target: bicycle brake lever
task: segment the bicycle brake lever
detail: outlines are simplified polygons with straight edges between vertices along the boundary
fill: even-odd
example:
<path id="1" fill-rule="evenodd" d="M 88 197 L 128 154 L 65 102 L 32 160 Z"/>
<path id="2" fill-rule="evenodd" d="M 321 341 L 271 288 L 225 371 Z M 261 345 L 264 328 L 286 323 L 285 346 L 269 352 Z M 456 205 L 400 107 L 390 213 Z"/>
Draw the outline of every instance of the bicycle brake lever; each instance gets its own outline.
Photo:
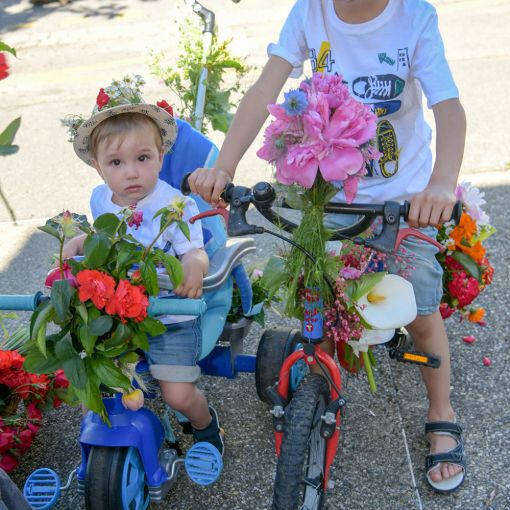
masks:
<path id="1" fill-rule="evenodd" d="M 229 223 L 229 218 L 230 214 L 228 210 L 224 208 L 216 208 L 198 214 L 194 216 L 189 219 L 189 223 L 194 224 L 198 220 L 208 217 L 216 216 L 217 215 L 221 215 L 226 225 Z"/>
<path id="2" fill-rule="evenodd" d="M 416 237 L 429 243 L 435 246 L 442 252 L 446 251 L 446 247 L 434 239 L 413 228 L 404 228 L 399 230 L 395 242 L 395 251 L 398 249 L 402 241 L 407 237 Z"/>

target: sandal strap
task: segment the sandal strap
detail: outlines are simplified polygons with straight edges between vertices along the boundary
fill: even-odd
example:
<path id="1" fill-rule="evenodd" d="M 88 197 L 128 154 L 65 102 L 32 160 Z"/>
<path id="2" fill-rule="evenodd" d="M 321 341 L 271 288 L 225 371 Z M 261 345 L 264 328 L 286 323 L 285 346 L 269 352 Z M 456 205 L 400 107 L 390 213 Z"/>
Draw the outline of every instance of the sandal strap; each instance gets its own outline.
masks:
<path id="1" fill-rule="evenodd" d="M 452 422 L 440 421 L 434 422 L 427 422 L 425 425 L 425 434 L 430 433 L 445 433 L 454 435 L 459 441 L 462 433 L 462 428 L 456 423 Z"/>
<path id="2" fill-rule="evenodd" d="M 439 453 L 435 453 L 427 455 L 425 459 L 425 469 L 427 473 L 436 465 L 440 463 L 449 463 L 458 465 L 462 467 L 466 471 L 467 464 L 466 463 L 466 457 L 462 441 L 459 441 L 456 447 L 448 451 Z"/>

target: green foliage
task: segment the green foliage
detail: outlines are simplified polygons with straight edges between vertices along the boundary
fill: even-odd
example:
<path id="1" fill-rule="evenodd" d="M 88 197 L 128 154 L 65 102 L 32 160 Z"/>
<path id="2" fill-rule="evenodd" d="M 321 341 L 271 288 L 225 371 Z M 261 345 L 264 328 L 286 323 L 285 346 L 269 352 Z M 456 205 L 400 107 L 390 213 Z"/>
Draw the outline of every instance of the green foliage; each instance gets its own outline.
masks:
<path id="1" fill-rule="evenodd" d="M 234 56 L 230 49 L 230 40 L 219 41 L 216 32 L 213 37 L 212 47 L 205 64 L 207 71 L 205 107 L 202 129 L 202 133 L 207 133 L 209 128 L 226 133 L 233 117 L 231 110 L 238 104 L 232 96 L 236 93 L 241 92 L 242 80 L 250 69 L 245 63 L 244 59 Z M 163 53 L 153 54 L 153 60 L 150 67 L 152 73 L 162 79 L 167 86 L 178 96 L 181 105 L 175 110 L 181 117 L 193 124 L 196 120 L 194 114 L 197 97 L 197 93 L 202 67 L 203 42 L 201 30 L 194 21 L 187 18 L 179 28 L 180 51 L 175 66 L 169 66 L 164 63 L 165 57 Z M 232 83 L 228 86 L 224 85 L 228 75 L 234 73 Z"/>

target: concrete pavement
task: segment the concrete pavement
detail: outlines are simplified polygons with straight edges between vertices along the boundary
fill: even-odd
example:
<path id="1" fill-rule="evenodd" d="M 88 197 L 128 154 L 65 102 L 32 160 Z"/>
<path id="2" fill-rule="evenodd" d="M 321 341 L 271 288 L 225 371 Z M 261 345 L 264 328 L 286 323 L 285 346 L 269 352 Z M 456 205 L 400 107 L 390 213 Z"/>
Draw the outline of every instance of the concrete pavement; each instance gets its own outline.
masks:
<path id="1" fill-rule="evenodd" d="M 378 351 L 378 394 L 370 395 L 364 377 L 347 379 L 346 394 L 350 404 L 344 421 L 342 444 L 334 466 L 329 509 L 375 509 L 510 509 L 509 453 L 508 346 L 508 210 L 507 206 L 510 120 L 505 111 L 510 63 L 510 3 L 499 0 L 435 0 L 446 48 L 468 117 L 468 136 L 463 175 L 484 189 L 488 200 L 488 211 L 499 231 L 489 244 L 497 278 L 479 303 L 488 309 L 488 327 L 482 329 L 453 322 L 447 323 L 452 346 L 454 404 L 465 431 L 471 470 L 464 488 L 455 496 L 435 497 L 423 482 L 423 464 L 426 451 L 422 428 L 426 402 L 417 369 L 390 363 L 383 350 Z M 125 73 L 137 72 L 147 77 L 146 99 L 173 98 L 160 82 L 148 73 L 148 49 L 165 50 L 171 62 L 177 46 L 176 21 L 188 12 L 179 0 L 75 0 L 64 8 L 56 3 L 33 9 L 27 0 L 2 0 L 0 7 L 0 39 L 18 48 L 19 60 L 11 59 L 12 76 L 0 83 L 2 102 L 0 126 L 22 114 L 22 125 L 16 140 L 21 148 L 17 155 L 0 159 L 0 183 L 21 221 L 18 227 L 9 224 L 7 212 L 0 205 L 0 293 L 22 293 L 38 290 L 55 246 L 49 237 L 35 230 L 36 224 L 66 208 L 87 213 L 89 191 L 99 178 L 76 158 L 58 119 L 69 113 L 88 113 L 98 88 Z M 162 508 L 203 510 L 269 508 L 274 465 L 270 421 L 265 407 L 257 400 L 251 375 L 232 381 L 204 378 L 201 384 L 219 410 L 227 431 L 226 469 L 218 485 L 205 490 L 193 486 L 183 477 Z M 266 43 L 274 39 L 292 1 L 244 0 L 238 5 L 226 0 L 213 2 L 221 34 L 234 37 L 233 47 L 253 65 L 264 65 Z M 31 469 L 46 464 L 63 473 L 75 466 L 80 454 L 74 442 L 79 430 L 79 411 L 63 408 L 48 414 L 41 435 L 13 477 L 20 484 Z M 254 156 L 260 137 L 247 155 L 237 175 L 238 183 L 249 184 L 269 177 L 270 169 Z M 253 261 L 261 261 L 276 244 L 261 236 Z M 82 499 L 67 493 L 60 504 L 61 509 L 82 508 Z M 254 327 L 247 349 L 255 351 L 260 328 Z M 460 336 L 474 334 L 479 340 L 471 346 L 462 343 Z M 490 368 L 483 367 L 481 360 L 486 354 L 494 361 Z"/>

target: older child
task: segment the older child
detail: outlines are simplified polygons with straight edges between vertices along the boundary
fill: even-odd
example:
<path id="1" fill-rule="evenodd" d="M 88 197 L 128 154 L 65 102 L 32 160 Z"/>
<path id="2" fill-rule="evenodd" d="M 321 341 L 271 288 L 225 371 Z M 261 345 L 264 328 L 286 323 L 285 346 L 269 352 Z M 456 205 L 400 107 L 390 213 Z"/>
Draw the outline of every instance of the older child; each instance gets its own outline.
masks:
<path id="1" fill-rule="evenodd" d="M 269 58 L 258 80 L 246 94 L 240 104 L 213 170 L 197 169 L 188 181 L 192 189 L 215 206 L 226 183 L 233 179 L 238 163 L 254 139 L 267 117 L 267 104 L 275 102 L 288 76 L 299 77 L 306 59 L 310 60 L 313 72 L 339 73 L 347 83 L 353 96 L 359 100 L 372 105 L 379 118 L 377 133 L 378 148 L 383 155 L 360 185 L 356 201 L 410 200 L 411 205 L 408 223 L 414 227 L 429 227 L 428 235 L 434 235 L 433 226 L 449 219 L 455 200 L 454 192 L 461 164 L 465 139 L 465 116 L 444 52 L 435 10 L 426 0 L 297 0 L 281 31 L 278 42 L 268 46 Z M 450 402 L 450 360 L 447 336 L 438 309 L 442 292 L 441 269 L 427 244 L 407 246 L 408 251 L 414 252 L 412 264 L 416 269 L 410 276 L 416 296 L 419 317 L 408 326 L 417 350 L 439 354 L 443 363 L 439 369 L 423 368 L 422 373 L 429 401 L 425 433 L 432 447 L 426 461 L 427 482 L 438 492 L 452 492 L 461 485 L 465 477 L 466 463 L 461 433 Z M 437 134 L 434 165 L 430 149 L 430 129 L 423 119 L 422 90 L 434 114 Z M 324 346 L 333 353 L 332 346 Z"/>
<path id="2" fill-rule="evenodd" d="M 159 231 L 159 218 L 153 219 L 154 214 L 177 198 L 185 201 L 184 221 L 199 213 L 193 199 L 184 197 L 180 192 L 159 178 L 164 153 L 172 146 L 177 134 L 176 122 L 170 114 L 158 106 L 144 103 L 139 89 L 143 82 L 140 77 L 126 77 L 121 81 L 114 81 L 110 87 L 100 90 L 92 116 L 74 126 L 73 143 L 76 154 L 85 162 L 95 168 L 104 182 L 93 190 L 90 202 L 94 219 L 104 213 L 118 213 L 127 206 L 134 206 L 144 214 L 141 226 L 128 228 L 128 233 L 147 246 Z M 152 375 L 159 381 L 163 398 L 168 405 L 184 414 L 190 421 L 193 428 L 194 441 L 210 441 L 223 455 L 223 441 L 216 411 L 208 405 L 205 397 L 195 384 L 200 375 L 200 369 L 196 364 L 201 346 L 201 334 L 199 321 L 193 317 L 166 316 L 160 318 L 167 326 L 167 333 L 150 339 L 148 358 Z M 174 292 L 178 295 L 197 299 L 202 293 L 203 278 L 208 269 L 208 257 L 204 250 L 201 226 L 198 222 L 189 226 L 190 236 L 189 241 L 175 224 L 169 227 L 157 241 L 157 247 L 179 256 L 183 266 L 184 280 Z M 82 253 L 84 237 L 72 239 L 64 249 L 67 257 Z"/>

